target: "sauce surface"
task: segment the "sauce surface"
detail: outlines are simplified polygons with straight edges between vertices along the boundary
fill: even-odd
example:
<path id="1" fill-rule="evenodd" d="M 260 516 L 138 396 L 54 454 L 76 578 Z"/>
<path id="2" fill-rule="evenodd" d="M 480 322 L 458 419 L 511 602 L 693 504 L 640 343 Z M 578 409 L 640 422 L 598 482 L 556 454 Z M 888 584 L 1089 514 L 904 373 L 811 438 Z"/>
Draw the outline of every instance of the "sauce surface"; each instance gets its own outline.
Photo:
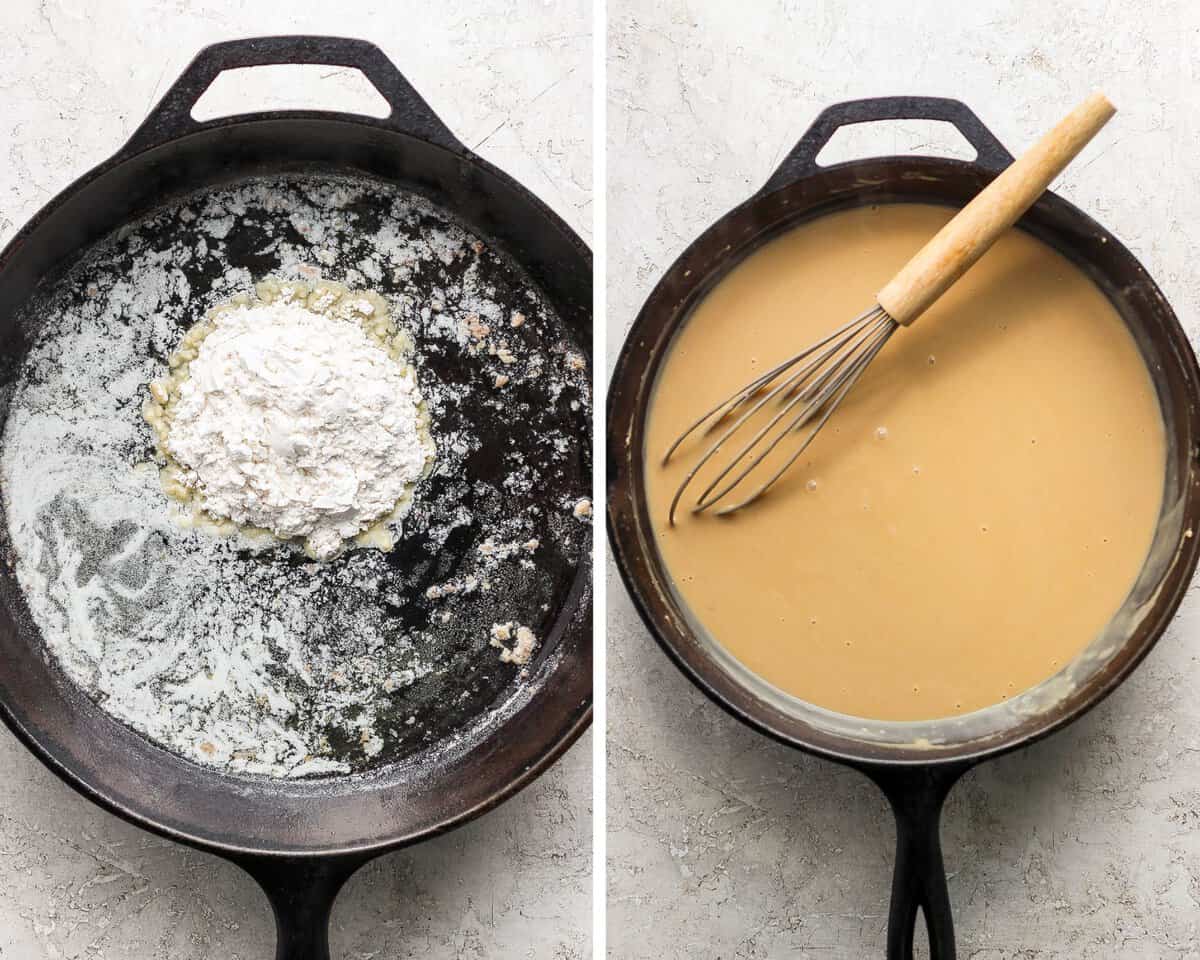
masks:
<path id="1" fill-rule="evenodd" d="M 719 282 L 683 325 L 662 365 L 647 417 L 646 481 L 656 542 L 679 593 L 713 638 L 756 674 L 788 693 L 828 709 L 875 720 L 925 720 L 977 710 L 1018 694 L 1057 672 L 1091 642 L 1120 608 L 1144 563 L 1158 519 L 1165 475 L 1165 434 L 1152 381 L 1131 335 L 1106 297 L 1076 266 L 1030 235 L 1012 229 L 929 312 L 895 334 L 804 456 L 763 499 L 731 516 L 692 515 L 689 508 L 707 483 L 692 483 L 670 528 L 666 513 L 675 488 L 716 434 L 689 438 L 664 468 L 661 455 L 688 424 L 732 391 L 865 310 L 893 273 L 954 214 L 946 207 L 894 204 L 840 212 L 798 227 L 756 251 Z"/>

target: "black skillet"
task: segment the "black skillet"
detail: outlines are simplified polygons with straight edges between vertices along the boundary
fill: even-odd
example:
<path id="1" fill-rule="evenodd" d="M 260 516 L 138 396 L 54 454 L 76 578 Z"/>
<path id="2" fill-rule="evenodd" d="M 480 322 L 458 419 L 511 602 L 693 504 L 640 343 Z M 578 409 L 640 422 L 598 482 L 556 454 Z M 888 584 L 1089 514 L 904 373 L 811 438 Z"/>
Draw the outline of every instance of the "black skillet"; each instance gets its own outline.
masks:
<path id="1" fill-rule="evenodd" d="M 1031 743 L 1077 719 L 1123 681 L 1161 636 L 1182 598 L 1196 564 L 1200 499 L 1196 462 L 1200 438 L 1200 371 L 1186 336 L 1160 290 L 1129 251 L 1087 215 L 1054 194 L 1045 194 L 1018 224 L 1082 267 L 1110 298 L 1133 333 L 1154 380 L 1169 439 L 1164 505 L 1150 557 L 1114 626 L 1057 677 L 1003 705 L 955 720 L 915 724 L 878 724 L 830 713 L 785 695 L 757 678 L 710 641 L 674 592 L 652 535 L 643 489 L 645 413 L 658 368 L 673 335 L 711 286 L 761 244 L 799 223 L 833 211 L 866 204 L 917 202 L 962 206 L 1014 158 L 963 103 L 947 99 L 897 97 L 846 102 L 825 109 L 759 192 L 709 227 L 669 268 L 640 311 L 617 362 L 608 396 L 608 528 L 616 561 L 640 615 L 664 650 L 697 686 L 733 715 L 779 741 L 861 770 L 883 789 L 896 815 L 897 843 L 887 949 L 889 960 L 911 959 L 918 912 L 924 912 L 932 960 L 953 960 L 956 950 L 938 827 L 944 799 L 957 780 L 976 763 Z M 973 162 L 895 155 L 820 167 L 815 158 L 837 129 L 850 124 L 901 118 L 951 122 L 978 153 Z"/>
<path id="2" fill-rule="evenodd" d="M 446 831 L 498 805 L 548 768 L 591 722 L 591 564 L 588 550 L 558 551 L 541 567 L 537 597 L 543 645 L 524 682 L 491 658 L 456 661 L 446 689 L 430 689 L 417 707 L 420 721 L 401 751 L 348 775 L 294 781 L 222 774 L 165 752 L 97 707 L 47 656 L 13 571 L 6 524 L 0 542 L 0 712 L 8 726 L 50 769 L 88 798 L 136 825 L 237 862 L 263 886 L 275 911 L 280 959 L 328 960 L 328 916 L 339 888 L 358 867 L 381 853 Z M 40 211 L 0 255 L 0 415 L 6 416 L 11 387 L 36 330 L 28 310 L 61 287 L 72 292 L 71 270 L 95 247 L 139 230 L 154 240 L 154 211 L 194 196 L 253 179 L 283 175 L 340 177 L 422 193 L 504 254 L 487 268 L 495 285 L 535 286 L 560 322 L 559 335 L 590 358 L 592 282 L 590 253 L 571 229 L 529 191 L 461 145 L 377 47 L 363 41 L 316 37 L 273 37 L 217 44 L 202 51 L 117 155 L 80 179 Z M 358 67 L 392 107 L 385 119 L 324 112 L 271 112 L 196 123 L 190 108 L 222 70 L 284 62 Z M 570 410 L 564 407 L 544 414 L 580 440 L 571 468 L 547 480 L 551 497 L 590 486 L 588 407 Z M 454 416 L 477 416 L 486 442 L 469 469 L 490 470 L 503 459 L 492 445 L 527 444 L 532 416 L 488 420 L 466 400 Z M 430 579 L 451 577 L 464 548 L 450 542 L 427 571 Z M 250 247 L 240 251 L 230 244 L 230 258 L 242 257 L 256 277 L 271 267 Z M 434 356 L 422 374 L 445 379 L 457 375 L 450 359 Z M 471 726 L 483 715 L 499 717 L 496 723 Z M 188 278 L 196 285 L 210 281 L 202 272 Z M 434 480 L 429 496 L 445 495 Z M 509 697 L 518 682 L 525 693 Z"/>

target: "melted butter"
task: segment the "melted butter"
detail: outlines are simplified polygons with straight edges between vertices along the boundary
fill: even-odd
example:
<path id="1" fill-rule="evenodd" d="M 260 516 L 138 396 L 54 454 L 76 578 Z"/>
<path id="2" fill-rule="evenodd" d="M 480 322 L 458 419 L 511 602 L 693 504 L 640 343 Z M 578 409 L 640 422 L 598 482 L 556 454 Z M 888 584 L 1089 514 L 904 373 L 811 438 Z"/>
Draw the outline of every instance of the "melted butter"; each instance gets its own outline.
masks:
<path id="1" fill-rule="evenodd" d="M 1094 639 L 1121 606 L 1146 559 L 1160 510 L 1165 470 L 1165 435 L 1153 385 L 1131 335 L 1103 293 L 1069 261 L 1026 233 L 1011 231 L 927 314 L 898 331 L 809 450 L 765 498 L 733 516 L 693 515 L 686 509 L 706 483 L 691 487 L 672 529 L 666 519 L 671 496 L 707 440 L 690 438 L 665 468 L 660 457 L 680 430 L 724 396 L 867 308 L 886 281 L 953 213 L 947 208 L 905 204 L 851 210 L 801 226 L 755 252 L 715 286 L 683 326 L 661 367 L 647 421 L 647 489 L 658 546 L 681 596 L 713 638 L 755 673 L 786 692 L 828 709 L 872 719 L 917 720 L 966 713 L 1009 698 L 1056 673 Z"/>

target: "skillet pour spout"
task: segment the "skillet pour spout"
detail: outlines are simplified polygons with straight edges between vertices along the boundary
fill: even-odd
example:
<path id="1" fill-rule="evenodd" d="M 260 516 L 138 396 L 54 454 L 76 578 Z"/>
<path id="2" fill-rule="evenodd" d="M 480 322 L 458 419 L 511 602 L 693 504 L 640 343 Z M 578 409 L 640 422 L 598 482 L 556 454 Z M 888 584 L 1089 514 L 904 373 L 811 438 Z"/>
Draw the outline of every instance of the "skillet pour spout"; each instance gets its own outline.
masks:
<path id="1" fill-rule="evenodd" d="M 974 764 L 1019 748 L 1059 730 L 1095 706 L 1129 675 L 1162 635 L 1180 603 L 1197 563 L 1200 490 L 1193 451 L 1200 449 L 1200 371 L 1188 340 L 1165 296 L 1129 250 L 1092 218 L 1053 193 L 1045 193 L 1017 224 L 1077 264 L 1105 294 L 1128 327 L 1152 377 L 1168 440 L 1163 504 L 1150 553 L 1124 605 L 1101 636 L 1055 676 L 1004 703 L 960 717 L 925 722 L 875 723 L 817 708 L 767 685 L 713 641 L 678 595 L 656 545 L 643 478 L 647 464 L 661 451 L 645 451 L 647 412 L 660 365 L 691 310 L 736 265 L 766 243 L 805 221 L 857 206 L 908 202 L 962 207 L 1014 160 L 1011 154 L 965 104 L 941 97 L 891 97 L 838 103 L 822 112 L 758 193 L 715 222 L 669 267 L 639 312 L 615 367 L 608 395 L 607 525 L 615 561 L 636 608 L 660 647 L 703 692 L 739 720 L 782 743 L 862 771 L 887 795 L 897 823 L 897 845 L 887 943 L 888 960 L 911 960 L 917 917 L 924 914 L 932 960 L 953 960 L 956 954 L 951 904 L 939 833 L 942 805 L 953 786 Z M 838 129 L 847 125 L 899 119 L 943 121 L 954 125 L 976 152 L 973 162 L 922 156 L 882 156 L 823 167 L 815 157 Z"/>

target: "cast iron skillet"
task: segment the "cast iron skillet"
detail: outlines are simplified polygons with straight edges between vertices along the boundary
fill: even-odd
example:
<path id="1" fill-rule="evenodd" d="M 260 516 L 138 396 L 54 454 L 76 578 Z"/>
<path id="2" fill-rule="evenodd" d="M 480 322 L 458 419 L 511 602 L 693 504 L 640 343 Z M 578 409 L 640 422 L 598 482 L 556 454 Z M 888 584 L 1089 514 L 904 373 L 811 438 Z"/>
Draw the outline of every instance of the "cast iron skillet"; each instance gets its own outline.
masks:
<path id="1" fill-rule="evenodd" d="M 357 868 L 380 853 L 447 831 L 494 807 L 545 771 L 589 724 L 591 709 L 591 641 L 590 556 L 560 563 L 541 654 L 531 668 L 526 697 L 461 750 L 429 750 L 429 761 L 385 764 L 355 776 L 293 781 L 230 775 L 185 761 L 155 746 L 102 711 L 47 658 L 8 558 L 0 573 L 0 714 L 11 729 L 47 766 L 83 795 L 138 826 L 225 857 L 246 869 L 265 889 L 276 915 L 280 959 L 328 960 L 328 917 L 338 889 Z M 567 225 L 526 189 L 461 145 L 377 47 L 363 41 L 314 37 L 274 37 L 219 44 L 202 50 L 118 155 L 80 179 L 37 214 L 0 256 L 0 386 L 9 384 L 28 346 L 26 333 L 15 318 L 25 304 L 101 239 L 176 197 L 263 175 L 285 172 L 344 174 L 411 189 L 432 199 L 508 254 L 550 303 L 581 353 L 590 353 L 592 276 L 589 251 Z M 264 112 L 199 123 L 190 118 L 191 107 L 219 73 L 232 68 L 281 63 L 303 63 L 357 67 L 393 108 L 384 120 L 325 112 Z"/>
<path id="2" fill-rule="evenodd" d="M 964 104 L 948 99 L 900 97 L 845 102 L 824 111 L 758 193 L 713 224 L 670 267 L 640 311 L 616 365 L 608 397 L 608 527 L 616 561 L 640 615 L 665 651 L 695 684 L 734 716 L 781 742 L 862 770 L 885 791 L 897 820 L 897 846 L 888 934 L 889 960 L 910 959 L 918 912 L 924 912 L 933 960 L 952 960 L 956 950 L 939 834 L 943 799 L 963 773 L 979 762 L 1023 746 L 1068 724 L 1104 698 L 1133 670 L 1162 634 L 1183 596 L 1197 560 L 1196 526 L 1200 508 L 1195 459 L 1200 438 L 1200 370 L 1184 333 L 1163 294 L 1129 251 L 1087 215 L 1054 194 L 1046 194 L 1018 224 L 1075 261 L 1104 289 L 1132 331 L 1154 378 L 1169 440 L 1164 506 L 1150 558 L 1114 626 L 1057 677 L 1005 704 L 958 719 L 912 724 L 867 722 L 816 708 L 765 684 L 712 643 L 676 595 L 654 543 L 643 490 L 645 413 L 659 365 L 674 333 L 713 284 L 758 246 L 799 222 L 856 205 L 923 201 L 961 207 L 1014 158 Z M 978 153 L 973 163 L 923 157 L 884 157 L 821 167 L 814 160 L 831 135 L 843 125 L 887 119 L 925 119 L 952 122 Z"/>

